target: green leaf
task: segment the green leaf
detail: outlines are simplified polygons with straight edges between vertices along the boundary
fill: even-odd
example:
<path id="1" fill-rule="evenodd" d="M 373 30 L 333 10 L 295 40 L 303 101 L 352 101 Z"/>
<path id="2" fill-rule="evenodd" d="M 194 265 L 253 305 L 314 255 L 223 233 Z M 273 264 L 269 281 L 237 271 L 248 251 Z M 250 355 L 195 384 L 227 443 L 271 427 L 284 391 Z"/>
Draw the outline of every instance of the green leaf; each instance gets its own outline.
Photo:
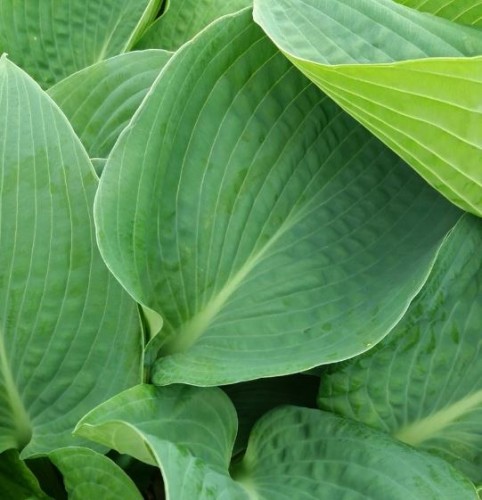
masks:
<path id="1" fill-rule="evenodd" d="M 25 458 L 78 442 L 72 438 L 71 432 L 79 418 L 106 398 L 141 381 L 142 341 L 137 306 L 108 271 L 96 247 L 92 215 L 92 206 L 98 180 L 84 149 L 61 111 L 31 78 L 3 56 L 0 60 L 0 237 L 0 424 L 0 450 L 26 447 L 21 455 Z"/>
<path id="2" fill-rule="evenodd" d="M 95 498 L 105 500 L 142 500 L 142 496 L 132 481 L 121 468 L 105 456 L 86 448 L 73 447 L 59 449 L 49 453 L 49 458 L 61 472 L 64 478 L 64 484 L 69 496 L 69 500 L 84 500 L 90 498 Z"/>
<path id="3" fill-rule="evenodd" d="M 401 6 L 389 0 L 358 0 L 348 3 L 341 0 L 255 0 L 254 17 L 270 37 L 295 65 L 346 110 L 397 153 L 434 187 L 456 205 L 482 217 L 482 172 L 480 168 L 482 116 L 479 109 L 482 89 L 482 57 L 462 57 L 482 55 L 482 31 L 460 25 Z"/>
<path id="4" fill-rule="evenodd" d="M 0 454 L 0 499 L 5 500 L 34 499 L 42 500 L 50 498 L 42 491 L 35 476 L 20 458 L 17 450 L 7 450 Z"/>
<path id="5" fill-rule="evenodd" d="M 402 441 L 442 456 L 479 483 L 482 479 L 482 367 L 480 362 L 482 302 L 482 263 L 477 256 L 482 246 L 482 221 L 466 215 L 457 225 L 443 245 L 429 280 L 393 333 L 373 350 L 361 357 L 346 363 L 322 379 L 319 401 L 321 407 L 389 432 Z"/>
<path id="6" fill-rule="evenodd" d="M 288 374 L 352 357 L 372 347 L 394 327 L 425 280 L 441 240 L 460 215 L 383 145 L 345 113 L 297 71 L 251 21 L 249 11 L 220 19 L 175 54 L 110 154 L 96 197 L 95 212 L 98 242 L 109 268 L 138 302 L 159 313 L 165 322 L 159 338 L 164 342 L 152 378 L 157 385 L 178 382 L 204 386 L 232 383 L 256 378 Z"/>
<path id="7" fill-rule="evenodd" d="M 76 434 L 113 448 L 151 465 L 157 465 L 161 468 L 165 481 L 167 498 L 188 500 L 205 498 L 233 500 L 246 498 L 240 487 L 231 481 L 227 473 L 236 431 L 236 413 L 228 397 L 218 388 L 201 389 L 178 385 L 162 388 L 146 385 L 141 385 L 123 392 L 87 414 L 78 424 Z"/>
<path id="8" fill-rule="evenodd" d="M 271 412 L 258 422 L 252 433 L 245 457 L 233 475 L 251 494 L 250 498 L 270 500 L 299 498 L 314 499 L 369 499 L 373 500 L 442 499 L 475 499 L 476 495 L 474 485 L 444 461 L 397 442 L 388 436 L 358 423 L 316 410 L 287 407 Z"/>
<path id="9" fill-rule="evenodd" d="M 136 45 L 136 49 L 156 48 L 175 51 L 212 22 L 222 16 L 235 12 L 252 5 L 252 0 L 169 0 L 167 11 L 149 27 Z"/>
<path id="10" fill-rule="evenodd" d="M 77 71 L 104 59 L 120 54 L 130 49 L 145 26 L 156 13 L 160 4 L 160 0 L 53 0 L 34 2 L 27 0 L 2 0 L 0 7 L 0 52 L 8 52 L 11 59 L 26 71 L 45 88 L 50 86 Z"/>
<path id="11" fill-rule="evenodd" d="M 119 135 L 132 117 L 154 81 L 172 54 L 161 50 L 147 50 L 123 54 L 98 63 L 74 74 L 49 89 L 48 93 L 63 111 L 92 158 L 103 158 L 107 157 Z"/>
<path id="12" fill-rule="evenodd" d="M 296 498 L 319 499 L 381 499 L 433 498 L 450 500 L 475 499 L 475 487 L 443 460 L 413 449 L 361 424 L 315 410 L 287 407 L 273 411 L 260 420 L 253 430 L 243 462 L 231 467 L 232 478 L 227 470 L 236 428 L 236 417 L 229 399 L 217 388 L 196 388 L 178 385 L 161 388 L 141 386 L 126 391 L 95 409 L 80 421 L 76 432 L 84 436 L 150 463 L 156 462 L 162 470 L 166 486 L 166 497 L 178 500 L 230 499 L 255 499 L 264 500 Z"/>
<path id="13" fill-rule="evenodd" d="M 450 20 L 458 23 L 480 27 L 482 27 L 482 3 L 471 0 L 395 0 L 400 4 Z"/>

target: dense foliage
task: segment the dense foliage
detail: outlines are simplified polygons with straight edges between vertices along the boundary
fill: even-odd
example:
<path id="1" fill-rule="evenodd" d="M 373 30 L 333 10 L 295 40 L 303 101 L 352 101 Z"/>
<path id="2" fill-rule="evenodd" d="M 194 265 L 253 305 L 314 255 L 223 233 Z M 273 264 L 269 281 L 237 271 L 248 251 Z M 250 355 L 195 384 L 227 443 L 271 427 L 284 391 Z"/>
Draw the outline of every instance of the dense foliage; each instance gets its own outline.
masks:
<path id="1" fill-rule="evenodd" d="M 253 0 L 91 0 L 0 0 L 0 326 L 0 499 L 45 499 L 324 499 L 476 499 L 482 471 L 482 221 L 482 6 L 474 0 Z"/>

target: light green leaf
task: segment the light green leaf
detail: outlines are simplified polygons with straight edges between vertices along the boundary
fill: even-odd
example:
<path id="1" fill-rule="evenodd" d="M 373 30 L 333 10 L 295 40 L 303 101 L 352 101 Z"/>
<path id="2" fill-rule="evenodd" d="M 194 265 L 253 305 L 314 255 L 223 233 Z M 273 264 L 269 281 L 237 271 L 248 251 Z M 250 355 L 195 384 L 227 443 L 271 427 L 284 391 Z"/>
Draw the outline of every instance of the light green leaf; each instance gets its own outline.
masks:
<path id="1" fill-rule="evenodd" d="M 141 385 L 126 391 L 94 409 L 81 420 L 76 430 L 76 434 L 130 455 L 146 463 L 160 466 L 166 486 L 166 497 L 178 500 L 200 500 L 204 498 L 231 500 L 246 498 L 241 488 L 229 478 L 227 473 L 236 431 L 236 413 L 228 397 L 218 388 L 201 389 L 178 385 L 162 388 L 146 385 Z"/>
<path id="2" fill-rule="evenodd" d="M 395 0 L 400 4 L 450 20 L 458 23 L 480 27 L 482 27 L 482 2 L 471 0 Z"/>
<path id="3" fill-rule="evenodd" d="M 338 0 L 255 0 L 254 18 L 295 65 L 339 104 L 396 152 L 433 186 L 459 207 L 482 217 L 482 171 L 480 164 L 482 149 L 480 98 L 482 90 L 482 57 L 462 57 L 482 55 L 482 31 L 466 27 L 401 6 L 389 0 L 355 0 L 349 3 Z"/>
<path id="4" fill-rule="evenodd" d="M 388 436 L 358 423 L 316 410 L 287 407 L 270 412 L 254 427 L 244 460 L 233 472 L 233 476 L 251 493 L 250 497 L 262 500 L 287 500 L 297 498 L 317 500 L 348 499 L 394 500 L 421 499 L 443 499 L 447 500 L 476 498 L 475 488 L 467 479 L 442 460 L 397 442 Z"/>
<path id="5" fill-rule="evenodd" d="M 41 489 L 37 479 L 31 471 L 19 457 L 18 450 L 7 450 L 0 454 L 0 497 L 3 500 L 37 499 L 42 500 L 50 498 Z"/>
<path id="6" fill-rule="evenodd" d="M 56 450 L 47 455 L 63 475 L 65 487 L 69 496 L 69 500 L 85 500 L 90 498 L 102 500 L 142 500 L 142 496 L 130 478 L 126 475 L 124 471 L 108 458 L 87 448 L 69 447 Z"/>
<path id="7" fill-rule="evenodd" d="M 264 500 L 301 498 L 321 500 L 369 498 L 375 500 L 418 498 L 458 499 L 476 499 L 474 486 L 443 460 L 413 449 L 361 424 L 315 410 L 287 407 L 273 411 L 260 420 L 252 432 L 246 454 L 241 463 L 231 466 L 232 477 L 227 469 L 236 427 L 236 417 L 230 401 L 218 388 L 203 389 L 177 385 L 163 388 L 141 386 L 128 390 L 95 409 L 80 422 L 76 432 L 148 463 L 157 463 L 161 468 L 166 486 L 166 497 L 178 500 L 220 500 L 251 499 Z"/>
<path id="8" fill-rule="evenodd" d="M 431 276 L 401 322 L 390 336 L 372 351 L 340 367 L 322 378 L 319 402 L 322 407 L 389 432 L 402 441 L 442 456 L 475 480 L 482 481 L 482 367 L 480 361 L 482 346 L 481 334 L 482 300 L 482 263 L 477 257 L 482 247 L 482 221 L 467 215 L 459 222 L 442 247 Z"/>
<path id="9" fill-rule="evenodd" d="M 0 359 L 0 450 L 11 448 L 23 449 L 22 457 L 28 457 L 77 442 L 70 434 L 79 418 L 106 398 L 139 382 L 141 375 L 142 341 L 136 304 L 122 289 L 107 269 L 96 247 L 92 216 L 92 204 L 98 181 L 85 150 L 58 108 L 33 80 L 3 56 L 0 60 L 0 220 Z"/>
<path id="10" fill-rule="evenodd" d="M 235 12 L 252 5 L 252 0 L 169 0 L 167 11 L 149 27 L 136 45 L 136 49 L 156 48 L 175 51 L 213 21 L 224 15 Z"/>
<path id="11" fill-rule="evenodd" d="M 372 347 L 392 329 L 424 282 L 442 238 L 460 215 L 400 160 L 299 73 L 251 21 L 249 11 L 220 19 L 175 54 L 109 155 L 96 199 L 95 212 L 98 242 L 108 266 L 137 301 L 162 315 L 164 322 L 159 339 L 164 341 L 152 378 L 157 385 L 178 382 L 204 386 L 232 383 L 256 378 L 288 374 L 352 357 Z"/>
<path id="12" fill-rule="evenodd" d="M 73 73 L 104 59 L 120 54 L 130 49 L 146 25 L 157 12 L 161 0 L 45 0 L 33 2 L 29 0 L 2 0 L 0 7 L 0 52 L 8 52 L 10 58 L 25 70 L 45 88 Z"/>
<path id="13" fill-rule="evenodd" d="M 74 74 L 50 88 L 48 93 L 63 111 L 92 158 L 103 158 L 107 157 L 119 135 L 131 118 L 154 81 L 172 54 L 161 50 L 146 50 L 123 54 L 98 63 Z"/>

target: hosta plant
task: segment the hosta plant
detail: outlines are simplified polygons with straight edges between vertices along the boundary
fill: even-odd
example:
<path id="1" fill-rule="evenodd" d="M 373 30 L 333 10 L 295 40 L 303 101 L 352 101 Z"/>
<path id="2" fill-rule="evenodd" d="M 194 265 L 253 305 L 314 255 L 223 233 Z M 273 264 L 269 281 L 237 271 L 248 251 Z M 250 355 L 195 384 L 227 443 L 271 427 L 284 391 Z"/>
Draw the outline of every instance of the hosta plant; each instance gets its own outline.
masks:
<path id="1" fill-rule="evenodd" d="M 27 2 L 2 0 L 0 4 L 0 395 L 0 499 L 34 498 L 217 499 L 475 499 L 482 480 L 482 329 L 482 132 L 482 13 L 476 1 L 311 0 L 124 0 Z"/>

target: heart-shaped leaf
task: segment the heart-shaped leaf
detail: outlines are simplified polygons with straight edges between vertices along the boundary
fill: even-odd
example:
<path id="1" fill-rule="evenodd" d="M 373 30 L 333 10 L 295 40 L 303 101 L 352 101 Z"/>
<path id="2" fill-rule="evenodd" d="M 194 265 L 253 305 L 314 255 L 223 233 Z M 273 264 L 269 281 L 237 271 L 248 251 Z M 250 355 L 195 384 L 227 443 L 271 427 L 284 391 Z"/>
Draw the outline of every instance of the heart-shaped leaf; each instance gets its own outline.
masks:
<path id="1" fill-rule="evenodd" d="M 444 457 L 474 480 L 482 482 L 482 367 L 480 361 L 482 346 L 481 334 L 482 300 L 482 264 L 478 256 L 482 243 L 482 221 L 467 215 L 456 226 L 442 247 L 429 280 L 392 334 L 369 353 L 349 362 L 323 377 L 319 400 L 321 407 L 389 432 L 399 439 Z"/>
<path id="2" fill-rule="evenodd" d="M 349 2 L 341 0 L 255 0 L 254 18 L 292 62 L 338 103 L 404 159 L 433 186 L 456 205 L 482 217 L 482 171 L 480 167 L 482 151 L 482 115 L 480 111 L 480 96 L 482 92 L 482 57 L 465 57 L 482 55 L 482 32 L 401 6 L 389 0 L 356 0 Z"/>
<path id="3" fill-rule="evenodd" d="M 21 456 L 27 457 L 77 443 L 70 434 L 78 419 L 90 409 L 116 393 L 139 382 L 141 375 L 142 338 L 136 304 L 119 285 L 102 260 L 96 246 L 92 215 L 92 206 L 98 180 L 86 153 L 63 114 L 33 80 L 3 56 L 0 60 L 0 221 L 0 380 L 0 450 L 25 447 Z"/>
<path id="4" fill-rule="evenodd" d="M 252 22 L 249 10 L 217 21 L 175 54 L 110 154 L 96 199 L 95 214 L 99 247 L 110 269 L 137 301 L 162 315 L 164 322 L 160 356 L 154 367 L 153 381 L 158 384 L 181 382 L 202 386 L 226 384 L 261 377 L 283 375 L 352 357 L 372 347 L 392 329 L 424 282 L 442 238 L 460 215 L 384 146 L 298 72 Z"/>

